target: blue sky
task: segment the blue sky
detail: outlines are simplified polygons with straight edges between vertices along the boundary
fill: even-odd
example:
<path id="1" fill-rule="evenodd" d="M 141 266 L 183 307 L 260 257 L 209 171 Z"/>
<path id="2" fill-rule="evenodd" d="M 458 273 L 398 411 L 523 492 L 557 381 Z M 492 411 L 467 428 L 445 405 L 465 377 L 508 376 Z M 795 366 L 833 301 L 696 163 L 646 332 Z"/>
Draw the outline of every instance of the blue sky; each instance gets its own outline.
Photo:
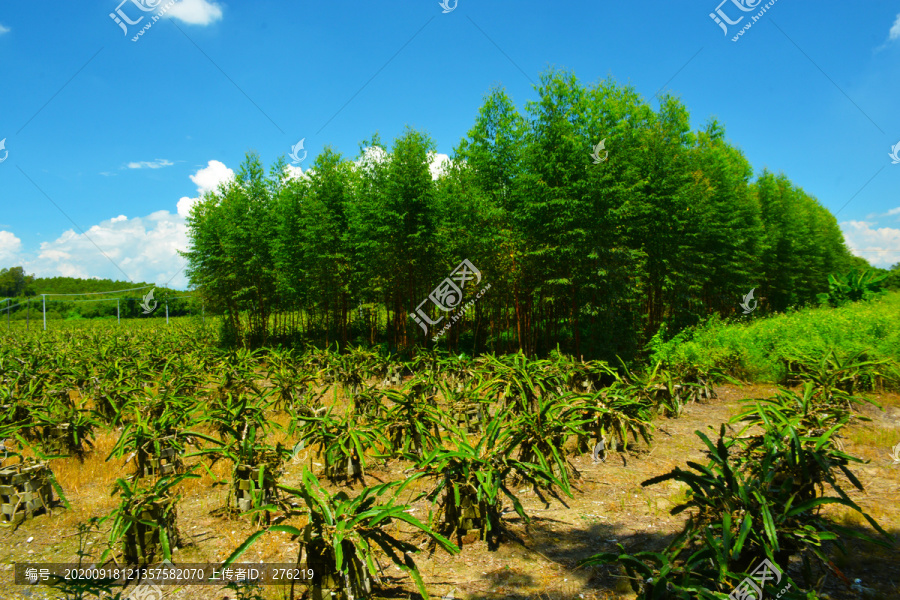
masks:
<path id="1" fill-rule="evenodd" d="M 0 267 L 21 265 L 38 276 L 108 277 L 185 288 L 184 262 L 175 251 L 186 246 L 184 215 L 192 200 L 238 168 L 247 150 L 257 151 L 268 166 L 303 138 L 307 167 L 326 144 L 354 158 L 362 141 L 377 132 L 389 143 L 408 125 L 429 132 L 442 154 L 449 154 L 472 125 L 485 93 L 499 83 L 520 107 L 535 96 L 532 83 L 550 66 L 570 69 L 586 84 L 611 76 L 650 99 L 664 86 L 687 104 L 695 129 L 715 115 L 757 170 L 782 171 L 836 214 L 851 248 L 880 267 L 900 262 L 900 170 L 889 155 L 900 138 L 900 3 L 776 0 L 735 43 L 731 38 L 767 4 L 757 0 L 690 0 L 686 2 L 563 2 L 447 0 L 446 14 L 437 0 L 352 2 L 177 0 L 142 0 L 125 0 L 43 3 L 0 0 L 0 140 Z M 709 15 L 718 9 L 732 22 L 726 34 Z M 136 24 L 121 28 L 109 15 L 118 11 Z"/>

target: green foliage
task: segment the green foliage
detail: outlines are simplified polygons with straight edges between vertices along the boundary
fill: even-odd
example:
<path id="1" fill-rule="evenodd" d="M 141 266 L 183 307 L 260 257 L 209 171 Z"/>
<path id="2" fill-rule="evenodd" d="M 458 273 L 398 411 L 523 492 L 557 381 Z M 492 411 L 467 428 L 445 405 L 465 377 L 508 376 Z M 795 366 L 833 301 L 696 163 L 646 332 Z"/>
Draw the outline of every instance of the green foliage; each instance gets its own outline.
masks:
<path id="1" fill-rule="evenodd" d="M 324 462 L 324 470 L 327 477 L 333 482 L 340 480 L 352 481 L 357 480 L 364 483 L 367 449 L 378 449 L 386 447 L 388 443 L 381 429 L 375 425 L 365 422 L 362 418 L 352 414 L 343 419 L 334 415 L 333 406 L 320 415 L 313 416 L 297 415 L 297 419 L 300 442 L 305 447 L 316 446 Z M 310 455 L 311 462 L 314 455 Z"/>
<path id="2" fill-rule="evenodd" d="M 449 415 L 438 409 L 435 404 L 411 389 L 416 385 L 408 383 L 400 390 L 386 390 L 383 396 L 393 404 L 385 413 L 380 421 L 394 456 L 404 456 L 412 454 L 421 457 L 424 453 L 433 449 L 441 443 L 440 425 L 449 419 Z"/>
<path id="3" fill-rule="evenodd" d="M 0 297 L 8 297 L 33 296 L 35 293 L 35 280 L 33 275 L 26 275 L 23 267 L 19 266 L 16 267 L 0 269 Z"/>
<path id="4" fill-rule="evenodd" d="M 511 489 L 513 480 L 519 485 L 528 483 L 538 494 L 543 489 L 558 498 L 558 489 L 571 496 L 567 477 L 556 477 L 553 471 L 554 456 L 541 453 L 541 448 L 533 446 L 525 447 L 524 454 L 538 457 L 536 462 L 526 462 L 515 457 L 519 442 L 523 440 L 504 424 L 506 414 L 501 413 L 495 416 L 475 443 L 470 443 L 464 434 L 456 429 L 450 441 L 454 449 L 437 447 L 417 462 L 417 472 L 436 481 L 430 491 L 424 494 L 434 505 L 429 521 L 442 535 L 456 536 L 459 544 L 466 534 L 473 531 L 493 549 L 498 546 L 502 532 L 503 499 L 509 500 L 515 513 L 528 523 L 529 518 L 515 492 Z"/>
<path id="5" fill-rule="evenodd" d="M 308 523 L 301 529 L 286 525 L 274 525 L 254 533 L 226 559 L 224 567 L 234 562 L 263 534 L 282 532 L 290 534 L 292 539 L 300 544 L 296 563 L 313 571 L 312 586 L 319 593 L 329 588 L 342 590 L 348 597 L 361 598 L 369 597 L 373 590 L 373 585 L 381 582 L 375 554 L 378 548 L 400 569 L 412 579 L 423 598 L 429 599 L 424 583 L 412 558 L 420 550 L 416 545 L 397 539 L 389 533 L 389 525 L 395 521 L 402 521 L 423 533 L 448 552 L 457 553 L 458 548 L 407 512 L 408 505 L 397 503 L 397 496 L 406 484 L 396 482 L 363 488 L 355 498 L 350 498 L 344 491 L 330 496 L 311 472 L 304 468 L 301 488 L 279 487 L 303 504 L 289 510 L 290 516 L 306 516 Z M 380 497 L 392 490 L 394 495 L 385 502 Z"/>
<path id="6" fill-rule="evenodd" d="M 744 429 L 729 439 L 722 424 L 716 444 L 700 431 L 696 432 L 708 449 L 709 462 L 705 465 L 688 461 L 689 471 L 681 468 L 643 482 L 644 487 L 673 479 L 689 486 L 688 499 L 671 510 L 674 515 L 690 509 L 690 518 L 683 531 L 661 552 L 623 553 L 603 553 L 581 562 L 585 565 L 618 563 L 623 566 L 639 599 L 664 598 L 724 598 L 766 558 L 783 573 L 778 589 L 765 587 L 765 595 L 777 594 L 789 584 L 789 590 L 781 598 L 807 598 L 787 572 L 792 557 L 800 557 L 806 590 L 820 579 L 815 571 L 834 567 L 827 553 L 830 543 L 844 551 L 841 537 L 853 536 L 890 548 L 892 543 L 887 533 L 852 501 L 840 485 L 837 471 L 859 490 L 864 488 L 848 467 L 849 462 L 863 462 L 839 450 L 834 437 L 848 419 L 848 414 L 834 414 L 813 400 L 813 385 L 807 384 L 802 400 L 785 392 L 767 402 L 758 402 L 735 419 L 747 422 Z M 823 505 L 839 504 L 859 512 L 883 538 L 876 539 L 856 530 L 833 524 L 821 511 Z"/>
<path id="7" fill-rule="evenodd" d="M 871 299 L 883 288 L 889 276 L 888 272 L 880 272 L 874 269 L 853 269 L 848 272 L 828 275 L 829 291 L 818 296 L 820 301 L 835 307 L 841 306 L 849 302 L 856 302 Z"/>
<path id="8" fill-rule="evenodd" d="M 117 545 L 122 544 L 126 565 L 145 564 L 152 561 L 155 554 L 161 551 L 164 560 L 171 560 L 172 550 L 178 543 L 178 534 L 176 524 L 176 506 L 178 498 L 173 495 L 173 488 L 185 479 L 200 477 L 192 472 L 178 475 L 162 477 L 148 483 L 146 479 L 131 483 L 122 478 L 116 480 L 113 495 L 120 495 L 120 503 L 111 513 L 102 519 L 101 523 L 112 519 L 108 540 L 108 547 L 100 558 L 102 563 L 115 551 Z"/>
<path id="9" fill-rule="evenodd" d="M 62 578 L 58 577 L 50 580 L 47 584 L 57 592 L 63 594 L 62 600 L 87 600 L 93 597 L 112 600 L 123 600 L 124 591 L 113 592 L 114 580 Z M 90 539 L 94 534 L 99 532 L 101 521 L 98 517 L 92 517 L 86 522 L 81 522 L 77 524 L 78 549 L 76 553 L 78 557 L 77 569 L 85 568 L 86 561 L 90 559 L 92 553 L 88 551 L 88 546 L 94 542 Z"/>
<path id="10" fill-rule="evenodd" d="M 839 360 L 848 360 L 856 355 L 862 362 L 890 360 L 890 363 L 867 368 L 872 377 L 868 384 L 861 380 L 860 385 L 892 385 L 890 380 L 896 376 L 897 363 L 900 359 L 900 292 L 891 292 L 867 302 L 852 303 L 839 308 L 816 307 L 741 323 L 729 323 L 713 319 L 668 341 L 659 348 L 652 358 L 654 362 L 661 361 L 672 371 L 688 374 L 692 370 L 715 372 L 753 381 L 783 381 L 797 360 L 814 364 L 833 350 Z"/>
<path id="11" fill-rule="evenodd" d="M 235 180 L 206 195 L 189 214 L 188 277 L 210 308 L 224 316 L 221 342 L 231 345 L 310 342 L 326 347 L 336 343 L 342 352 L 362 342 L 400 352 L 430 345 L 435 330 L 452 319 L 455 325 L 441 341 L 455 352 L 517 352 L 544 356 L 559 348 L 580 358 L 635 358 L 664 325 L 673 334 L 712 315 L 734 316 L 747 290 L 760 291 L 760 314 L 811 304 L 828 289 L 827 274 L 850 268 L 852 260 L 834 216 L 784 175 L 764 171 L 752 182 L 753 168 L 715 119 L 693 132 L 689 111 L 676 97 L 663 96 L 656 110 L 632 88 L 609 79 L 585 85 L 569 71 L 552 69 L 543 73 L 522 113 L 502 88 L 488 92 L 473 124 L 440 174 L 431 176 L 435 144 L 425 133 L 408 128 L 387 146 L 376 136 L 362 144 L 358 157 L 345 157 L 327 147 L 303 177 L 289 178 L 281 159 L 266 174 L 258 156 L 249 153 Z M 464 314 L 446 314 L 428 300 L 430 294 L 465 257 L 481 272 L 480 284 L 470 280 L 462 290 L 459 307 L 478 293 L 477 285 L 492 287 Z M 590 154 L 599 140 L 605 140 L 609 159 L 595 165 Z M 425 332 L 408 316 L 420 307 L 433 326 Z"/>

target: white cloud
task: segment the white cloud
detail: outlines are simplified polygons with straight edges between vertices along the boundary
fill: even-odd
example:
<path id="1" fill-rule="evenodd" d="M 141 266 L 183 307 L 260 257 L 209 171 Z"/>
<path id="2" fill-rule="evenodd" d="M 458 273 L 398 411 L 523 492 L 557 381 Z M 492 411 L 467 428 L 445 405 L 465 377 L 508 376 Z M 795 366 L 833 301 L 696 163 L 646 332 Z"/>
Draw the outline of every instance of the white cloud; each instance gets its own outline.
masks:
<path id="1" fill-rule="evenodd" d="M 62 276 L 87 278 L 93 276 L 122 280 L 126 276 L 133 281 L 146 281 L 162 285 L 168 283 L 175 287 L 186 287 L 187 281 L 183 272 L 179 273 L 186 261 L 176 251 L 188 248 L 187 232 L 183 217 L 163 210 L 144 217 L 128 218 L 123 215 L 104 221 L 91 227 L 85 236 L 70 229 L 64 232 L 55 240 L 42 243 L 36 257 L 23 257 L 26 271 L 43 277 Z"/>
<path id="2" fill-rule="evenodd" d="M 894 264 L 900 263 L 900 229 L 887 227 L 877 227 L 876 223 L 865 221 L 849 221 L 840 224 L 848 246 L 854 255 L 863 257 L 876 267 L 888 268 Z"/>
<path id="3" fill-rule="evenodd" d="M 217 191 L 220 184 L 228 181 L 234 178 L 234 171 L 219 161 L 215 160 L 209 160 L 207 167 L 199 169 L 194 175 L 190 176 L 191 180 L 198 186 L 198 193 L 202 195 L 207 192 Z"/>
<path id="4" fill-rule="evenodd" d="M 361 157 L 354 162 L 354 166 L 362 169 L 370 173 L 375 166 L 390 160 L 390 156 L 383 148 L 375 146 L 377 147 L 368 147 L 363 150 Z"/>
<path id="5" fill-rule="evenodd" d="M 132 162 L 128 163 L 127 168 L 132 169 L 141 169 L 145 168 L 156 169 L 171 166 L 176 164 L 166 159 L 158 159 L 154 161 L 148 161 Z"/>
<path id="6" fill-rule="evenodd" d="M 175 18 L 185 23 L 193 25 L 208 25 L 222 19 L 223 14 L 221 6 L 216 1 L 202 0 L 181 0 L 166 12 L 166 16 Z"/>
<path id="7" fill-rule="evenodd" d="M 886 217 L 900 217 L 900 207 L 899 207 L 888 210 L 888 211 L 884 213 L 871 213 L 866 215 L 865 219 L 870 221 L 880 219 Z M 900 218 L 897 219 L 900 220 Z"/>
<path id="8" fill-rule="evenodd" d="M 192 206 L 198 202 L 200 198 L 183 197 L 178 200 L 176 206 L 177 214 L 182 217 L 187 217 L 190 213 Z"/>
<path id="9" fill-rule="evenodd" d="M 27 272 L 43 277 L 62 276 L 86 278 L 97 277 L 121 280 L 143 281 L 180 288 L 187 288 L 188 282 L 183 270 L 186 262 L 177 252 L 188 248 L 187 226 L 184 218 L 197 198 L 184 197 L 178 201 L 176 214 L 162 209 L 146 216 L 130 218 L 125 215 L 120 215 L 91 226 L 85 235 L 70 229 L 63 232 L 54 240 L 41 243 L 39 249 L 31 252 L 23 251 L 21 240 L 9 231 L 0 231 L 0 264 L 24 266 Z M 219 184 L 233 178 L 235 173 L 219 161 L 212 160 L 190 177 L 197 190 L 198 196 L 217 189 Z"/>
<path id="10" fill-rule="evenodd" d="M 4 34 L 10 31 L 11 29 L 0 24 L 0 35 Z"/>
<path id="11" fill-rule="evenodd" d="M 215 160 L 209 160 L 207 167 L 199 169 L 195 174 L 190 176 L 191 180 L 197 187 L 198 197 L 183 197 L 177 201 L 177 214 L 183 217 L 187 217 L 191 208 L 205 193 L 217 191 L 220 184 L 228 181 L 234 179 L 234 171 L 219 161 Z"/>
<path id="12" fill-rule="evenodd" d="M 900 39 L 900 14 L 898 14 L 896 19 L 893 25 L 890 30 L 889 35 L 889 39 L 892 41 Z"/>
<path id="13" fill-rule="evenodd" d="M 354 162 L 355 167 L 370 171 L 377 164 L 382 164 L 391 160 L 390 154 L 380 147 L 368 147 L 363 150 L 362 156 Z M 452 162 L 447 154 L 430 152 L 427 159 L 432 178 L 434 180 L 447 173 Z"/>
<path id="14" fill-rule="evenodd" d="M 286 165 L 284 172 L 286 178 L 290 179 L 294 179 L 298 180 L 309 177 L 309 171 L 304 172 L 301 167 L 297 166 L 290 165 Z"/>
<path id="15" fill-rule="evenodd" d="M 11 232 L 7 231 L 0 231 L 0 265 L 7 268 L 16 265 L 10 264 L 17 260 L 17 256 L 21 248 L 21 240 Z"/>
<path id="16" fill-rule="evenodd" d="M 431 176 L 433 180 L 437 180 L 441 176 L 446 174 L 449 170 L 451 163 L 450 157 L 448 155 L 440 153 L 430 153 L 429 155 Z"/>

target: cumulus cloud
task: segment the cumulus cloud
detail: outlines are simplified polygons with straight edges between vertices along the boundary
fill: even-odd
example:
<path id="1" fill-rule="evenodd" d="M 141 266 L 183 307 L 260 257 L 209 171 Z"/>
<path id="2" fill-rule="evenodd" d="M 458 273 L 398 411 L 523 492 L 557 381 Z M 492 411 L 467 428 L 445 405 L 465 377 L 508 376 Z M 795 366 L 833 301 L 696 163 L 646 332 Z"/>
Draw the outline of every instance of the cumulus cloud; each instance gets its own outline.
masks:
<path id="1" fill-rule="evenodd" d="M 868 221 L 848 221 L 840 224 L 848 247 L 854 255 L 863 257 L 876 267 L 888 268 L 894 264 L 900 263 L 900 229 L 888 227 L 878 227 L 876 223 Z"/>
<path id="2" fill-rule="evenodd" d="M 216 191 L 221 183 L 224 183 L 234 178 L 234 171 L 219 161 L 215 160 L 209 160 L 206 168 L 201 168 L 195 174 L 190 176 L 191 181 L 198 186 L 198 193 L 202 195 L 208 192 Z"/>
<path id="3" fill-rule="evenodd" d="M 894 41 L 900 39 L 900 14 L 898 14 L 894 23 L 890 30 L 889 35 L 889 40 Z"/>
<path id="4" fill-rule="evenodd" d="M 190 176 L 191 180 L 197 187 L 198 197 L 183 197 L 177 201 L 177 214 L 185 218 L 190 212 L 191 207 L 206 193 L 216 191 L 221 183 L 224 183 L 234 178 L 234 171 L 219 161 L 215 160 L 210 160 L 205 168 L 199 169 L 195 174 Z"/>
<path id="5" fill-rule="evenodd" d="M 202 0 L 179 0 L 165 15 L 179 20 L 185 23 L 193 25 L 208 25 L 221 20 L 223 15 L 221 6 L 216 1 Z"/>
<path id="6" fill-rule="evenodd" d="M 145 217 L 130 218 L 120 215 L 91 226 L 84 235 L 70 228 L 54 240 L 42 243 L 35 252 L 23 252 L 21 241 L 11 232 L 0 231 L 0 263 L 8 265 L 22 265 L 27 273 L 34 273 L 42 277 L 60 276 L 85 278 L 100 277 L 121 280 L 127 278 L 133 281 L 145 281 L 176 287 L 187 287 L 187 280 L 182 270 L 186 261 L 176 252 L 188 248 L 187 230 L 183 217 L 162 210 Z"/>
<path id="7" fill-rule="evenodd" d="M 431 176 L 433 180 L 437 180 L 441 176 L 446 174 L 449 170 L 451 163 L 450 157 L 448 155 L 440 153 L 430 153 L 429 156 Z"/>
<path id="8" fill-rule="evenodd" d="M 6 27 L 1 24 L 0 25 L 0 35 L 4 34 L 10 31 L 10 28 Z"/>
<path id="9" fill-rule="evenodd" d="M 368 147 L 363 150 L 362 156 L 354 162 L 355 166 L 364 170 L 369 171 L 376 165 L 390 161 L 391 157 L 385 150 L 379 147 Z M 452 162 L 447 154 L 430 152 L 427 159 L 433 181 L 447 173 Z"/>
<path id="10" fill-rule="evenodd" d="M 24 250 L 20 239 L 10 231 L 0 231 L 0 265 L 22 265 L 28 273 L 34 273 L 42 277 L 62 276 L 83 278 L 98 277 L 122 280 L 143 281 L 185 289 L 188 282 L 183 270 L 186 260 L 177 253 L 188 248 L 187 226 L 184 218 L 197 198 L 183 198 L 177 202 L 177 213 L 162 209 L 144 217 L 115 216 L 92 226 L 83 234 L 71 229 L 64 231 L 54 240 L 41 243 L 39 248 L 33 251 Z M 234 177 L 234 172 L 219 161 L 212 160 L 189 177 L 197 189 L 198 197 L 217 188 L 219 184 Z"/>
<path id="11" fill-rule="evenodd" d="M 156 169 L 171 166 L 176 164 L 166 159 L 157 159 L 154 161 L 148 161 L 132 162 L 128 163 L 127 168 L 132 169 L 141 169 L 145 168 Z"/>
<path id="12" fill-rule="evenodd" d="M 285 177 L 289 179 L 294 179 L 298 180 L 309 177 L 309 172 L 304 172 L 301 167 L 297 166 L 290 165 L 286 165 L 284 171 Z"/>
<path id="13" fill-rule="evenodd" d="M 0 231 L 0 264 L 10 266 L 16 259 L 21 248 L 21 239 L 15 236 L 12 232 L 6 231 Z"/>
<path id="14" fill-rule="evenodd" d="M 390 160 L 390 156 L 383 148 L 375 146 L 376 147 L 368 147 L 364 149 L 361 157 L 354 162 L 355 166 L 369 172 L 377 165 Z"/>

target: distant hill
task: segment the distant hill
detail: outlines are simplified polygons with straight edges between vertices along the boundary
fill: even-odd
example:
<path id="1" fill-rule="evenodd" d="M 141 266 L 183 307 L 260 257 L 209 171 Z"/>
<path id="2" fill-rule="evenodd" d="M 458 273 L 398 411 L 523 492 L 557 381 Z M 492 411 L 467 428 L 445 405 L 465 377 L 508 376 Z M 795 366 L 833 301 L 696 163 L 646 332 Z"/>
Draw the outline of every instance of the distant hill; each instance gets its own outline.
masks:
<path id="1" fill-rule="evenodd" d="M 152 286 L 152 283 L 123 281 L 106 279 L 85 279 L 69 277 L 58 277 L 44 278 L 26 274 L 22 266 L 0 269 L 0 297 L 16 297 L 31 296 L 43 294 L 73 294 L 107 292 L 132 289 L 144 286 Z M 161 292 L 165 288 L 159 288 Z M 174 294 L 176 290 L 170 290 Z"/>
<path id="2" fill-rule="evenodd" d="M 40 310 L 40 294 L 47 294 L 47 315 L 48 319 L 99 318 L 132 318 L 149 316 L 142 311 L 141 303 L 144 296 L 153 289 L 154 297 L 149 303 L 157 302 L 159 306 L 164 306 L 168 297 L 169 315 L 178 316 L 200 313 L 199 301 L 185 297 L 192 293 L 164 287 L 145 282 L 135 282 L 105 279 L 87 279 L 68 277 L 39 278 L 32 275 L 26 275 L 22 267 L 0 269 L 0 300 L 7 298 L 19 299 L 11 301 L 11 319 L 16 320 L 28 318 L 26 308 L 30 306 Z M 164 317 L 165 310 L 154 310 L 152 317 Z M 93 294 L 89 296 L 78 297 L 71 294 Z M 28 304 L 25 300 L 26 296 L 33 298 Z M 7 306 L 4 302 L 0 307 L 1 312 Z"/>
<path id="3" fill-rule="evenodd" d="M 30 287 L 38 294 L 71 294 L 88 293 L 109 292 L 139 288 L 143 286 L 153 286 L 153 283 L 124 281 L 105 279 L 86 279 L 67 277 L 53 277 L 51 278 L 35 278 Z"/>

